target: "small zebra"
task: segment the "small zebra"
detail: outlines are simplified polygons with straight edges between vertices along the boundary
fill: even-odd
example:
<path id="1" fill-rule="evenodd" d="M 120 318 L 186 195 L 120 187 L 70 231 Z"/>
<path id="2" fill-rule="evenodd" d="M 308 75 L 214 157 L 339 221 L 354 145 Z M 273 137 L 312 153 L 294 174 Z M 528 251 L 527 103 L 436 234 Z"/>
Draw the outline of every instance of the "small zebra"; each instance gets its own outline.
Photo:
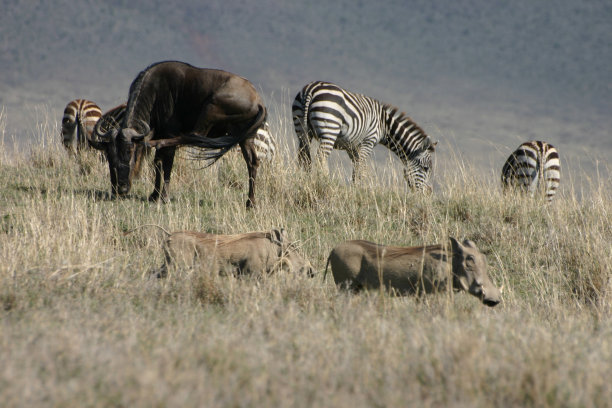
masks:
<path id="1" fill-rule="evenodd" d="M 292 106 L 293 120 L 299 143 L 298 160 L 303 167 L 310 168 L 311 164 L 310 144 L 314 136 L 320 141 L 317 157 L 321 161 L 327 158 L 333 148 L 345 150 L 353 163 L 353 181 L 359 179 L 362 165 L 371 154 L 374 147 L 377 143 L 384 145 L 397 155 L 404 165 L 404 175 L 409 187 L 418 190 L 432 190 L 429 180 L 432 164 L 432 158 L 437 142 L 432 142 L 423 130 L 411 119 L 395 107 L 366 96 L 347 91 L 331 83 L 316 81 L 306 85 L 296 96 Z"/>
<path id="2" fill-rule="evenodd" d="M 94 102 L 83 99 L 75 99 L 67 104 L 64 111 L 61 128 L 63 143 L 64 147 L 71 153 L 76 153 L 89 147 L 87 140 L 91 135 L 95 125 L 102 115 L 102 111 Z"/>
<path id="3" fill-rule="evenodd" d="M 502 169 L 501 179 L 504 190 L 514 187 L 526 192 L 533 196 L 537 193 L 545 193 L 547 200 L 550 202 L 556 193 L 560 182 L 560 164 L 559 155 L 557 149 L 548 143 L 540 141 L 530 141 L 522 144 L 508 157 Z"/>
<path id="4" fill-rule="evenodd" d="M 253 141 L 257 158 L 261 161 L 271 162 L 275 156 L 277 148 L 277 146 L 275 138 L 270 131 L 269 125 L 267 121 L 264 121 L 260 128 L 257 131 Z M 189 153 L 192 158 L 199 159 L 201 155 L 201 151 L 197 149 L 189 149 Z M 238 145 L 231 149 L 231 152 L 241 152 L 240 146 Z"/>
<path id="5" fill-rule="evenodd" d="M 272 161 L 276 153 L 277 148 L 276 141 L 274 137 L 270 132 L 269 124 L 266 120 L 258 130 L 254 138 L 254 143 L 257 157 L 259 160 Z"/>

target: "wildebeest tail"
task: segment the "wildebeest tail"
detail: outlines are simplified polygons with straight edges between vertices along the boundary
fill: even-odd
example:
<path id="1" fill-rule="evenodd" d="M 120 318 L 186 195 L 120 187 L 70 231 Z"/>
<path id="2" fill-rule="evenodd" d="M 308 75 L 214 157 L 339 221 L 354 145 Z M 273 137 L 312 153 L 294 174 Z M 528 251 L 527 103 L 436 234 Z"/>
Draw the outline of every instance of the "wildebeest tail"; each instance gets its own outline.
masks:
<path id="1" fill-rule="evenodd" d="M 230 133 L 217 137 L 211 137 L 194 134 L 184 136 L 186 145 L 203 149 L 203 151 L 193 154 L 193 158 L 207 161 L 206 166 L 210 166 L 235 146 L 244 140 L 247 136 L 255 134 L 265 121 L 267 116 L 267 111 L 264 105 L 260 104 L 258 108 L 258 112 L 252 124 L 246 131 L 241 134 L 236 134 Z"/>

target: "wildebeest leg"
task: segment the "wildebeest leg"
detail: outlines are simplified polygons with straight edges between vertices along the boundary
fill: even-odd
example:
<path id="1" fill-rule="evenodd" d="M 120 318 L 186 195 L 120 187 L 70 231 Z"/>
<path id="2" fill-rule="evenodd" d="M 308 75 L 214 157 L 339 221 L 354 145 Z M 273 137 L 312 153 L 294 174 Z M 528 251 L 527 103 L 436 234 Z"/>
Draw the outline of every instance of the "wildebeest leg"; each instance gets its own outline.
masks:
<path id="1" fill-rule="evenodd" d="M 255 206 L 255 183 L 259 164 L 259 160 L 256 153 L 254 141 L 254 137 L 248 137 L 240 143 L 241 150 L 246 163 L 248 172 L 249 180 L 249 187 L 248 198 L 246 204 L 247 208 L 251 208 Z"/>
<path id="2" fill-rule="evenodd" d="M 149 198 L 149 201 L 156 201 L 160 199 L 165 203 L 169 202 L 168 194 L 171 175 L 176 148 L 174 147 L 156 149 L 154 161 L 155 179 L 155 188 Z M 162 173 L 163 175 L 163 186 L 162 183 Z"/>

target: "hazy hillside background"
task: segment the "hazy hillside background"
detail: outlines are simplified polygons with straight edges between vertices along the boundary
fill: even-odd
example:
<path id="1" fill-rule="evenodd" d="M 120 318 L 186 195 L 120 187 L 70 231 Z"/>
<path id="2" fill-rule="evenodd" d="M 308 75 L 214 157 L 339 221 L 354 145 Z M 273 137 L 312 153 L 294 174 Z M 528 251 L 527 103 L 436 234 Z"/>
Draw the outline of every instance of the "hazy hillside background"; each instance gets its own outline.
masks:
<path id="1" fill-rule="evenodd" d="M 563 154 L 565 170 L 584 169 L 590 177 L 596 174 L 595 158 L 604 172 L 612 151 L 612 3 L 605 1 L 534 1 L 492 2 L 483 0 L 441 1 L 334 1 L 286 2 L 275 0 L 245 1 L 109 1 L 51 2 L 18 0 L 1 2 L 0 23 L 0 105 L 4 110 L 0 123 L 5 149 L 36 139 L 37 128 L 51 117 L 58 125 L 66 102 L 77 97 L 93 99 L 105 110 L 125 100 L 132 78 L 150 63 L 174 58 L 202 67 L 220 68 L 245 76 L 255 84 L 285 122 L 290 120 L 289 105 L 296 92 L 306 83 L 320 78 L 396 105 L 413 117 L 434 138 L 440 140 L 437 171 L 446 171 L 443 160 L 456 150 L 496 177 L 508 153 L 524 140 L 539 138 L 557 145 Z"/>

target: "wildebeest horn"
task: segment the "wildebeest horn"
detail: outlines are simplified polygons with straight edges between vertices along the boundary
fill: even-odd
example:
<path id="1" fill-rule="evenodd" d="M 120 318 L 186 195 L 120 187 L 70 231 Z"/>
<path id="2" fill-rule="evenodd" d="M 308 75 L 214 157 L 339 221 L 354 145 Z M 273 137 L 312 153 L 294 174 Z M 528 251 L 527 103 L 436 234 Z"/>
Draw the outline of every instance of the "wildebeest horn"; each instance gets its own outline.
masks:
<path id="1" fill-rule="evenodd" d="M 90 146 L 98 150 L 104 150 L 107 143 L 109 143 L 111 139 L 116 137 L 118 130 L 113 128 L 105 133 L 101 133 L 100 128 L 102 124 L 103 120 L 99 120 L 94 127 L 91 137 L 87 137 L 87 140 Z"/>
<path id="2" fill-rule="evenodd" d="M 142 130 L 140 133 L 135 130 L 131 129 L 128 129 L 131 131 L 129 135 L 129 138 L 132 142 L 139 142 L 146 138 L 150 132 L 150 128 L 149 124 L 144 121 L 140 120 L 141 130 Z M 127 138 L 128 136 L 124 130 L 124 134 Z"/>

